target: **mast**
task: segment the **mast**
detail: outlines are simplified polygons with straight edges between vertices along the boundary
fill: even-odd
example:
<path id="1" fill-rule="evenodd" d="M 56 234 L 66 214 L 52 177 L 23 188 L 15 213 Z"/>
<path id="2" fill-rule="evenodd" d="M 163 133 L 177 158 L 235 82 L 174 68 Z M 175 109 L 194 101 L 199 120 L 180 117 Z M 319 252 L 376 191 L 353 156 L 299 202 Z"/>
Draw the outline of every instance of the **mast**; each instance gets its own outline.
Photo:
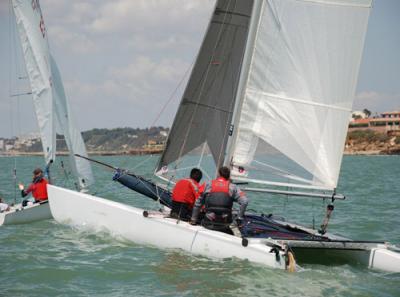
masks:
<path id="1" fill-rule="evenodd" d="M 254 51 L 254 46 L 257 35 L 264 0 L 254 0 L 252 15 L 250 22 L 248 37 L 245 50 L 240 76 L 238 87 L 236 94 L 235 104 L 233 112 L 232 119 L 230 127 L 229 136 L 226 148 L 225 154 L 224 165 L 231 168 L 231 161 L 233 152 L 232 148 L 232 144 L 234 144 L 237 136 L 238 129 L 235 129 L 238 123 L 239 119 L 241 106 L 243 102 L 244 97 L 245 89 L 249 76 L 250 64 Z"/>

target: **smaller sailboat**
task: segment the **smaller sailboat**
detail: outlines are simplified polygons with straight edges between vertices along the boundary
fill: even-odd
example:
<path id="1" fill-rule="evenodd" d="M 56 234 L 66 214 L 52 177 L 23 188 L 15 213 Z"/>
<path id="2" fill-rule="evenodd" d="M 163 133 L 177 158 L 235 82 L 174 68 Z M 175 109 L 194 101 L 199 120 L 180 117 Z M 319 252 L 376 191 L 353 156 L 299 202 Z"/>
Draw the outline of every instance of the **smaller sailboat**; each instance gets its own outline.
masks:
<path id="1" fill-rule="evenodd" d="M 94 182 L 91 167 L 88 161 L 73 155 L 77 153 L 87 156 L 83 140 L 71 117 L 70 108 L 66 98 L 60 74 L 55 61 L 51 55 L 47 38 L 47 33 L 40 6 L 39 1 L 13 0 L 12 5 L 23 51 L 24 59 L 32 91 L 33 100 L 42 143 L 46 170 L 49 173 L 56 156 L 56 123 L 64 136 L 69 152 L 70 164 L 73 174 L 76 178 L 76 189 L 84 189 Z M 52 218 L 48 201 L 44 201 L 23 207 L 19 204 L 12 206 L 9 211 L 0 213 L 0 225 L 18 224 Z"/>
<path id="2" fill-rule="evenodd" d="M 218 0 L 202 45 L 166 143 L 166 147 L 155 170 L 157 176 L 167 181 L 188 176 L 188 171 L 194 167 L 201 168 L 209 180 L 213 178 L 217 168 L 223 165 L 230 166 L 234 181 L 254 185 L 246 191 L 337 200 L 345 198 L 336 192 L 348 120 L 354 96 L 366 29 L 372 0 Z M 194 226 L 170 217 L 162 210 L 151 213 L 146 210 L 49 185 L 50 207 L 55 219 L 60 222 L 98 230 L 107 230 L 113 234 L 132 241 L 164 248 L 179 248 L 191 253 L 216 258 L 235 257 L 277 268 L 290 270 L 293 265 L 293 250 L 299 263 L 303 263 L 301 255 L 308 254 L 313 264 L 321 254 L 330 263 L 340 260 L 346 263 L 358 263 L 367 267 L 400 273 L 400 255 L 398 248 L 380 241 L 356 241 L 329 233 L 326 229 L 334 206 L 329 206 L 321 230 L 315 230 L 271 216 L 247 213 L 239 234 L 231 235 L 207 229 L 199 225 Z M 114 180 L 166 206 L 170 206 L 170 191 L 128 171 L 117 170 Z"/>

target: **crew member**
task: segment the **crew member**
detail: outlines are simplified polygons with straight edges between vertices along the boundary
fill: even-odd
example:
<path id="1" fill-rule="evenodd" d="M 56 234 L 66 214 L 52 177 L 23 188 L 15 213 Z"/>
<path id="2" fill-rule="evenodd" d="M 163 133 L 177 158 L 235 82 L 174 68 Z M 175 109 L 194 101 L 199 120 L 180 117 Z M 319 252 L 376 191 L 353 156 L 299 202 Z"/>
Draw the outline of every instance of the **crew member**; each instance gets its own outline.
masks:
<path id="1" fill-rule="evenodd" d="M 198 219 L 201 207 L 203 204 L 205 207 L 205 215 L 202 221 L 202 225 L 206 228 L 231 234 L 233 233 L 229 226 L 232 222 L 232 210 L 233 202 L 239 203 L 240 209 L 237 218 L 238 222 L 242 220 L 248 203 L 248 200 L 244 192 L 239 189 L 236 185 L 230 182 L 230 168 L 223 166 L 218 171 L 219 174 L 217 178 L 206 184 L 205 190 L 201 197 L 197 199 L 192 213 L 191 224 L 196 224 Z"/>
<path id="2" fill-rule="evenodd" d="M 47 187 L 48 182 L 44 177 L 42 169 L 38 168 L 36 168 L 33 172 L 33 177 L 32 182 L 26 190 L 25 191 L 24 186 L 23 184 L 19 184 L 19 188 L 21 192 L 22 197 L 26 197 L 31 192 L 34 199 L 34 202 L 37 203 L 48 200 Z M 26 206 L 29 200 L 25 199 L 22 203 L 22 206 Z"/>
<path id="3" fill-rule="evenodd" d="M 190 178 L 180 179 L 176 184 L 173 190 L 172 195 L 172 204 L 171 217 L 177 218 L 188 221 L 190 219 L 195 201 L 200 195 L 204 187 L 199 184 L 202 178 L 202 174 L 201 170 L 197 168 L 193 168 L 190 173 Z"/>

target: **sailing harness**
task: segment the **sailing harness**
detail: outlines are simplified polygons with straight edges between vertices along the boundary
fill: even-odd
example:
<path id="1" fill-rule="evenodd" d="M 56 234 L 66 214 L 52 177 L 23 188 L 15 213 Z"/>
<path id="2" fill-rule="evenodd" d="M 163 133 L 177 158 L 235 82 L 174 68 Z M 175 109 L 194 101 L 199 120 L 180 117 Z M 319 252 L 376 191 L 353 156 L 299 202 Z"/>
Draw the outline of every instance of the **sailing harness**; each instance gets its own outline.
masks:
<path id="1" fill-rule="evenodd" d="M 219 177 L 211 182 L 211 188 L 210 192 L 206 194 L 205 201 L 205 210 L 206 214 L 201 224 L 206 228 L 215 230 L 226 231 L 229 229 L 229 226 L 232 222 L 232 214 L 233 200 L 229 191 L 230 182 L 221 177 Z"/>

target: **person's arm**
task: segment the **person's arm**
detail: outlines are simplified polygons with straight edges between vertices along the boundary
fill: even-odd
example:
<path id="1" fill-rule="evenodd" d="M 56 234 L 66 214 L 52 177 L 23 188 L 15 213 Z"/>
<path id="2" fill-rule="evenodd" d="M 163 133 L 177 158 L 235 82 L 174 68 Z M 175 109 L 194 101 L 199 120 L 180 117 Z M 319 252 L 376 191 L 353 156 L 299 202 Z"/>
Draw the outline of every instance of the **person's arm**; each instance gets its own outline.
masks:
<path id="1" fill-rule="evenodd" d="M 34 184 L 33 183 L 27 188 L 29 189 L 24 190 L 23 185 L 22 186 L 22 190 L 20 185 L 21 192 L 21 196 L 23 197 L 26 197 L 28 194 L 32 192 L 34 188 Z"/>
<path id="2" fill-rule="evenodd" d="M 196 224 L 198 218 L 202 205 L 204 205 L 205 201 L 206 194 L 210 191 L 211 187 L 207 182 L 205 189 L 201 196 L 196 200 L 194 206 L 190 223 L 192 224 Z"/>
<path id="3" fill-rule="evenodd" d="M 201 207 L 204 203 L 205 199 L 205 195 L 201 195 L 195 202 L 194 207 L 193 209 L 190 223 L 192 224 L 196 224 L 197 222 L 198 217 L 200 212 Z"/>
<path id="4" fill-rule="evenodd" d="M 249 201 L 246 195 L 245 196 L 245 192 L 241 191 L 235 184 L 230 184 L 232 193 L 232 197 L 234 201 L 238 203 L 240 206 L 238 215 L 238 219 L 241 220 L 242 220 L 246 210 Z"/>

